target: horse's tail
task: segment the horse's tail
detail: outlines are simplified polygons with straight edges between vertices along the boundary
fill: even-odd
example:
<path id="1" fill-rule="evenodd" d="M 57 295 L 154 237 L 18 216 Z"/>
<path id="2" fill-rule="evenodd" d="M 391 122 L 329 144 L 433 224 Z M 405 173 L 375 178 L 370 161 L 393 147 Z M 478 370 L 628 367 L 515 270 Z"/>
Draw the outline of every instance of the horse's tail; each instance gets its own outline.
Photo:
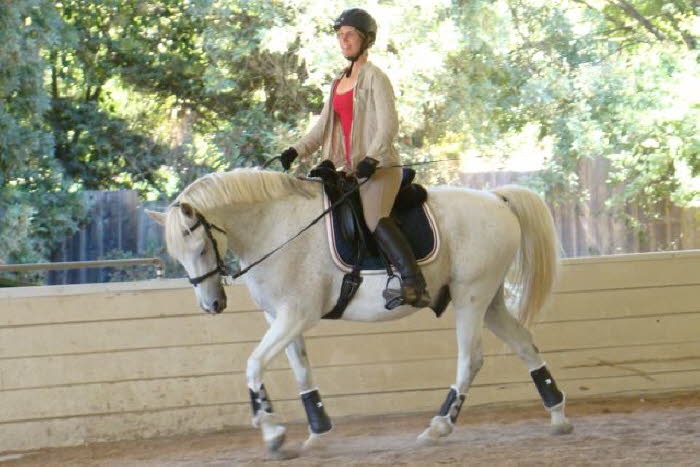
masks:
<path id="1" fill-rule="evenodd" d="M 513 266 L 514 271 L 513 282 L 519 292 L 519 302 L 516 315 L 521 322 L 529 324 L 545 304 L 552 290 L 557 273 L 559 259 L 557 237 L 552 217 L 547 206 L 539 195 L 526 188 L 513 185 L 506 185 L 492 191 L 506 200 L 517 217 L 521 228 L 521 242 L 517 258 Z"/>

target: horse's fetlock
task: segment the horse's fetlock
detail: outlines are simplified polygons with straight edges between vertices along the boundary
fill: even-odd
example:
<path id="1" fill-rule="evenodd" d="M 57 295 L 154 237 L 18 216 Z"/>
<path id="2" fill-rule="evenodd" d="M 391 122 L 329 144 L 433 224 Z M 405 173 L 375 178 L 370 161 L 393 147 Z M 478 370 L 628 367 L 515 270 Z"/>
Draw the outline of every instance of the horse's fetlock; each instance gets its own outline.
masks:
<path id="1" fill-rule="evenodd" d="M 259 390 L 255 391 L 249 388 L 249 392 L 253 417 L 254 421 L 259 414 L 263 413 L 272 414 L 273 410 L 271 402 L 265 389 L 264 385 L 260 385 Z"/>
<path id="2" fill-rule="evenodd" d="M 279 420 L 276 414 L 259 410 L 251 419 L 252 426 L 255 428 L 260 428 L 264 430 L 268 427 L 280 424 L 279 423 Z"/>
<path id="3" fill-rule="evenodd" d="M 530 372 L 531 376 L 540 395 L 544 405 L 549 411 L 564 403 L 565 397 L 563 393 L 558 388 L 554 379 L 544 364 L 541 367 Z"/>
<path id="4" fill-rule="evenodd" d="M 260 428 L 267 424 L 274 423 L 275 417 L 272 406 L 266 391 L 264 385 L 261 385 L 258 391 L 249 390 L 251 401 L 252 415 L 253 413 L 252 424 L 255 428 Z"/>
<path id="5" fill-rule="evenodd" d="M 455 423 L 466 397 L 466 394 L 459 394 L 457 386 L 452 386 L 448 394 L 439 411 L 438 416 L 441 417 L 446 417 L 453 424 Z"/>
<path id="6" fill-rule="evenodd" d="M 332 423 L 326 412 L 318 390 L 315 389 L 301 394 L 301 398 L 306 412 L 310 431 L 311 433 L 320 434 L 330 431 L 332 427 Z"/>
<path id="7" fill-rule="evenodd" d="M 261 428 L 261 424 L 262 420 L 265 415 L 270 415 L 265 412 L 261 411 L 259 411 L 251 417 L 251 425 L 255 428 Z"/>

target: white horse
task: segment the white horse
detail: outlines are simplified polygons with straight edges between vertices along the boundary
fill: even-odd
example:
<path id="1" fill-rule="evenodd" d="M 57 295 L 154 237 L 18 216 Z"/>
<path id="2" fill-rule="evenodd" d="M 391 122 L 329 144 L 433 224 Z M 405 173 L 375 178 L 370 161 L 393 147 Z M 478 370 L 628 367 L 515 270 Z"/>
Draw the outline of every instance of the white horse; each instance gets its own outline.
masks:
<path id="1" fill-rule="evenodd" d="M 440 410 L 418 440 L 429 444 L 451 433 L 468 389 L 482 365 L 482 333 L 484 324 L 524 361 L 550 415 L 554 433 L 569 433 L 573 428 L 564 415 L 564 400 L 523 323 L 530 322 L 546 301 L 554 282 L 558 260 L 555 233 L 549 210 L 537 194 L 522 187 L 509 186 L 486 192 L 450 187 L 430 189 L 427 202 L 439 226 L 441 247 L 434 261 L 422 267 L 431 296 L 435 298 L 434 309 L 451 298 L 456 316 L 458 355 L 456 380 Z M 292 237 L 322 212 L 322 186 L 277 172 L 246 169 L 206 175 L 187 187 L 165 213 L 148 212 L 164 226 L 168 250 L 184 267 L 193 284 L 200 307 L 209 313 L 220 313 L 227 305 L 221 278 L 226 272 L 221 257 L 229 247 L 246 266 Z M 253 268 L 243 276 L 250 293 L 267 317 L 270 327 L 248 359 L 246 376 L 253 410 L 253 425 L 260 428 L 268 450 L 277 451 L 284 441 L 285 429 L 276 419 L 263 384 L 264 367 L 285 348 L 308 415 L 310 434 L 305 446 L 317 446 L 332 427 L 312 378 L 303 336 L 334 306 L 344 276 L 331 259 L 324 223 L 317 223 L 290 244 Z M 368 275 L 343 315 L 343 319 L 370 322 L 399 319 L 419 310 L 408 305 L 386 311 L 382 296 L 387 273 Z M 512 265 L 521 296 L 514 315 L 508 310 L 504 296 L 504 280 Z"/>

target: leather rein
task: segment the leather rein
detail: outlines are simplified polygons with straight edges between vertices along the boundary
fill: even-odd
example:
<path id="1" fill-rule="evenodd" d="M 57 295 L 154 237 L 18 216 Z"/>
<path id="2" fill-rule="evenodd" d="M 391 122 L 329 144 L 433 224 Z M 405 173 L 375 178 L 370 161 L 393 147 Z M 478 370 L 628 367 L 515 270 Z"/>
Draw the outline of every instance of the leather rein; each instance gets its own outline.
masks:
<path id="1" fill-rule="evenodd" d="M 189 282 L 195 287 L 208 278 L 218 273 L 223 277 L 228 276 L 233 280 L 240 277 L 291 242 L 318 222 L 335 208 L 343 202 L 370 179 L 367 179 L 359 183 L 353 189 L 347 192 L 336 201 L 296 234 L 292 237 L 243 269 L 231 274 L 224 262 L 216 241 L 212 234 L 212 230 L 216 230 L 226 235 L 227 231 L 207 221 L 205 217 L 200 213 L 196 213 L 197 220 L 193 226 L 187 230 L 182 231 L 184 236 L 190 235 L 192 231 L 201 226 L 205 229 L 206 236 L 211 241 L 216 257 L 216 267 L 212 270 L 200 276 L 193 278 L 188 277 Z M 172 206 L 177 207 L 180 203 L 176 203 Z"/>
<path id="2" fill-rule="evenodd" d="M 202 214 L 196 213 L 197 222 L 190 229 L 183 232 L 183 236 L 188 236 L 193 231 L 200 226 L 204 228 L 208 239 L 212 242 L 213 247 L 216 257 L 216 268 L 200 276 L 193 278 L 188 277 L 189 282 L 195 287 L 208 278 L 218 273 L 223 277 L 228 276 L 233 280 L 245 274 L 253 267 L 257 265 L 284 247 L 314 225 L 353 194 L 365 183 L 369 180 L 369 178 L 357 184 L 352 190 L 345 193 L 305 227 L 301 229 L 298 233 L 280 245 L 246 267 L 231 275 L 221 256 L 217 243 L 212 234 L 212 229 L 227 234 L 225 230 L 215 225 L 208 222 Z M 386 167 L 378 167 L 378 169 L 394 167 L 408 167 L 456 160 L 454 159 L 445 159 L 441 160 L 434 160 L 409 164 L 397 165 Z M 274 161 L 279 160 L 280 155 L 267 161 L 263 166 L 264 169 Z M 174 207 L 179 206 L 179 203 L 174 203 Z"/>

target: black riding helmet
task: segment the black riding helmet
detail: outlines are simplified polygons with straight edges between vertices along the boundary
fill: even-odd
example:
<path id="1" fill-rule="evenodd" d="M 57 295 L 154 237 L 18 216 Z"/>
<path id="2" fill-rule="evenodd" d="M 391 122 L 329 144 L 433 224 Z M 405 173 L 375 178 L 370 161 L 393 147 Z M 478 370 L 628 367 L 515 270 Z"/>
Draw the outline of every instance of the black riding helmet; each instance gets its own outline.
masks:
<path id="1" fill-rule="evenodd" d="M 354 62 L 369 48 L 373 45 L 376 39 L 377 29 L 377 24 L 373 17 L 366 11 L 360 8 L 352 8 L 343 11 L 340 15 L 334 22 L 333 27 L 335 32 L 343 26 L 349 26 L 353 27 L 362 33 L 364 37 L 362 45 L 358 54 L 352 57 L 346 57 L 351 63 L 346 72 L 346 76 L 350 76 Z"/>

